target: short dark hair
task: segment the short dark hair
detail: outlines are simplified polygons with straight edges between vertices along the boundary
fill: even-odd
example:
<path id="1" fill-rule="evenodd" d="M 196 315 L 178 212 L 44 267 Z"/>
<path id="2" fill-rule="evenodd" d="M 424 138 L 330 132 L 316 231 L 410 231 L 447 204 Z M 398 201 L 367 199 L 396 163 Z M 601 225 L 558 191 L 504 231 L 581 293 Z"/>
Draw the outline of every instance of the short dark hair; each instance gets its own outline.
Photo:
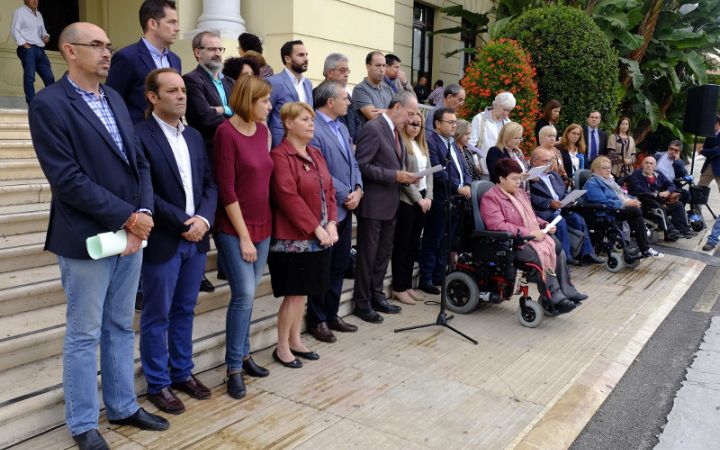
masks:
<path id="1" fill-rule="evenodd" d="M 193 37 L 191 44 L 193 51 L 199 48 L 203 45 L 203 39 L 207 36 L 215 37 L 220 38 L 220 35 L 212 31 L 201 31 Z"/>
<path id="2" fill-rule="evenodd" d="M 255 51 L 262 54 L 263 50 L 261 41 L 259 37 L 253 34 L 245 32 L 239 35 L 238 40 L 239 45 L 241 49 L 245 52 L 250 50 Z"/>
<path id="3" fill-rule="evenodd" d="M 341 93 L 340 90 L 341 86 L 337 83 L 332 81 L 322 81 L 313 91 L 313 96 L 314 106 L 316 109 L 324 106 L 328 104 L 329 99 L 338 97 Z"/>
<path id="4" fill-rule="evenodd" d="M 494 169 L 495 175 L 499 180 L 500 177 L 507 178 L 510 174 L 517 173 L 523 173 L 522 169 L 519 164 L 515 159 L 509 158 L 505 158 L 497 161 Z"/>
<path id="5" fill-rule="evenodd" d="M 446 114 L 455 114 L 456 112 L 453 108 L 449 108 L 443 107 L 444 108 L 440 108 L 436 109 L 433 115 L 433 124 L 434 126 L 437 121 L 439 121 L 443 120 L 443 116 Z"/>
<path id="6" fill-rule="evenodd" d="M 225 60 L 223 69 L 222 71 L 223 75 L 228 77 L 234 80 L 236 80 L 240 74 L 244 65 L 250 66 L 255 76 L 259 76 L 260 69 L 256 59 L 252 58 L 240 57 L 232 57 Z"/>
<path id="7" fill-rule="evenodd" d="M 280 50 L 281 60 L 284 66 L 286 56 L 291 56 L 295 45 L 304 45 L 303 40 L 293 40 L 288 42 L 284 43 Z"/>
<path id="8" fill-rule="evenodd" d="M 597 109 L 592 109 L 588 112 L 587 116 L 588 118 L 591 114 L 596 113 L 601 114 L 602 117 L 602 113 Z"/>
<path id="9" fill-rule="evenodd" d="M 151 19 L 158 21 L 165 17 L 165 8 L 176 10 L 176 2 L 172 0 L 144 0 L 139 11 L 139 19 L 143 32 L 147 32 L 147 22 Z"/>
<path id="10" fill-rule="evenodd" d="M 145 97 L 148 104 L 148 108 L 145 112 L 145 116 L 149 117 L 152 112 L 154 108 L 151 102 L 147 101 L 148 93 L 153 92 L 157 95 L 159 92 L 160 85 L 159 84 L 159 75 L 163 73 L 172 73 L 179 74 L 174 68 L 160 68 L 152 71 L 148 74 L 145 80 Z"/>
<path id="11" fill-rule="evenodd" d="M 366 56 L 366 61 L 365 59 L 366 65 L 370 65 L 374 56 L 374 55 L 378 55 L 383 56 L 383 53 L 379 51 L 370 51 Z"/>
<path id="12" fill-rule="evenodd" d="M 560 108 L 562 107 L 561 103 L 558 100 L 554 99 L 549 99 L 545 104 L 543 108 L 543 112 L 542 117 L 547 120 L 549 121 L 553 109 Z"/>
<path id="13" fill-rule="evenodd" d="M 385 61 L 387 66 L 391 66 L 392 65 L 396 62 L 401 63 L 401 62 L 400 58 L 393 54 L 388 54 L 386 55 L 385 56 Z"/>

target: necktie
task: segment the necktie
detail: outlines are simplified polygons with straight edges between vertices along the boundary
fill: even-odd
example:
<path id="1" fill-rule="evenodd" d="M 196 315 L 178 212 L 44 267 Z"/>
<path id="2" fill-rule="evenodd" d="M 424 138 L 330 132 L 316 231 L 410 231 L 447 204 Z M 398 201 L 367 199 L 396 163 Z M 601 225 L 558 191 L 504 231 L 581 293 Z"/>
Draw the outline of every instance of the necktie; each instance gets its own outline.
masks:
<path id="1" fill-rule="evenodd" d="M 402 159 L 402 152 L 399 139 L 399 134 L 397 128 L 394 128 L 394 138 L 395 148 L 398 159 Z"/>
<path id="2" fill-rule="evenodd" d="M 596 134 L 597 132 L 594 128 L 591 132 L 591 142 L 590 144 L 591 148 L 591 152 L 590 157 L 591 155 L 591 160 L 595 158 L 597 155 L 597 141 Z"/>

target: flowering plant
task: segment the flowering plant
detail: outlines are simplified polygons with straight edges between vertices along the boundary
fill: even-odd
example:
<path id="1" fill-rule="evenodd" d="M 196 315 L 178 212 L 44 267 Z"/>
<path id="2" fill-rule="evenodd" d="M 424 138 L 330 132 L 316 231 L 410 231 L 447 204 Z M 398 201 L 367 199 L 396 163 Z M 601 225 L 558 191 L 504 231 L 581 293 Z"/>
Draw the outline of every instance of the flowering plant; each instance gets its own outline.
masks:
<path id="1" fill-rule="evenodd" d="M 540 114 L 539 107 L 537 83 L 535 79 L 536 71 L 531 61 L 530 55 L 514 40 L 504 38 L 497 40 L 491 41 L 478 51 L 477 58 L 466 68 L 464 77 L 460 82 L 466 92 L 466 100 L 460 111 L 460 115 L 470 120 L 478 113 L 482 111 L 491 104 L 497 94 L 504 91 L 509 91 L 515 96 L 517 103 L 515 108 L 510 115 L 510 119 L 521 124 L 524 129 L 524 140 L 521 147 L 526 153 L 535 148 L 537 144 L 535 139 L 534 126 Z"/>

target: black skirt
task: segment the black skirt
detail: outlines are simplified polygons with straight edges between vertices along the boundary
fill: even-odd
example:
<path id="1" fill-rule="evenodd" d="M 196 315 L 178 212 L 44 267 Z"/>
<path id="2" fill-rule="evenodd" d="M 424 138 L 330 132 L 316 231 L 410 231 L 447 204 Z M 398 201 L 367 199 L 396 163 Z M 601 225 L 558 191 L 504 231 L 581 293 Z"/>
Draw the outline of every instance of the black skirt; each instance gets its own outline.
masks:
<path id="1" fill-rule="evenodd" d="M 301 295 L 317 295 L 325 293 L 329 288 L 331 253 L 331 247 L 322 251 L 293 253 L 283 252 L 269 252 L 268 262 L 271 278 L 271 283 L 274 297 Z"/>

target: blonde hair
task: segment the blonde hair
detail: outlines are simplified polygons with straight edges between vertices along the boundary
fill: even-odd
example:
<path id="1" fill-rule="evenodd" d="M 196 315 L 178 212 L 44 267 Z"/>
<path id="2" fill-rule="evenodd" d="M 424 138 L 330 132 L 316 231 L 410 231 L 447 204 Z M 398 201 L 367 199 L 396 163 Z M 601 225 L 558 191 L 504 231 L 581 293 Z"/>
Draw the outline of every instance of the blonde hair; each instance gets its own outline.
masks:
<path id="1" fill-rule="evenodd" d="M 603 163 L 608 164 L 612 164 L 610 159 L 605 156 L 597 156 L 592 162 L 590 167 L 592 172 L 594 172 L 598 170 Z"/>
<path id="2" fill-rule="evenodd" d="M 554 132 L 557 137 L 557 132 L 556 128 L 552 125 L 548 125 L 543 127 L 539 130 L 538 136 L 540 140 L 544 139 L 546 137 L 551 133 Z M 537 144 L 540 145 L 540 143 Z"/>
<path id="3" fill-rule="evenodd" d="M 251 122 L 255 121 L 253 107 L 256 101 L 271 94 L 271 86 L 265 79 L 255 76 L 245 76 L 238 78 L 235 83 L 227 105 L 232 109 L 234 113 L 247 122 Z"/>
<path id="4" fill-rule="evenodd" d="M 422 125 L 418 134 L 414 139 L 407 135 L 404 126 L 399 132 L 400 136 L 404 146 L 409 154 L 412 148 L 412 143 L 413 141 L 417 143 L 419 147 L 421 152 L 424 156 L 429 157 L 429 152 L 426 140 L 424 128 Z"/>
<path id="5" fill-rule="evenodd" d="M 461 119 L 459 119 L 457 123 L 454 139 L 457 140 L 468 132 L 470 128 L 470 124 L 467 120 Z"/>
<path id="6" fill-rule="evenodd" d="M 287 135 L 287 129 L 284 123 L 288 120 L 293 120 L 300 116 L 305 111 L 309 112 L 312 118 L 315 118 L 315 113 L 312 108 L 307 104 L 303 102 L 290 102 L 285 104 L 281 107 L 280 114 L 280 118 L 282 123 L 285 130 L 285 135 Z"/>
<path id="7" fill-rule="evenodd" d="M 518 132 L 522 136 L 523 130 L 523 126 L 516 122 L 507 122 L 502 128 L 499 134 L 497 139 L 496 146 L 502 149 L 505 145 L 509 138 L 514 137 Z"/>

